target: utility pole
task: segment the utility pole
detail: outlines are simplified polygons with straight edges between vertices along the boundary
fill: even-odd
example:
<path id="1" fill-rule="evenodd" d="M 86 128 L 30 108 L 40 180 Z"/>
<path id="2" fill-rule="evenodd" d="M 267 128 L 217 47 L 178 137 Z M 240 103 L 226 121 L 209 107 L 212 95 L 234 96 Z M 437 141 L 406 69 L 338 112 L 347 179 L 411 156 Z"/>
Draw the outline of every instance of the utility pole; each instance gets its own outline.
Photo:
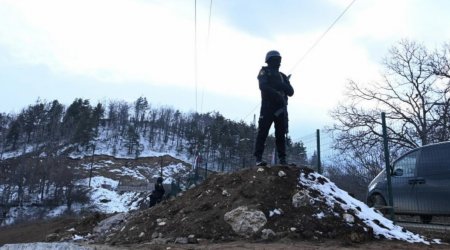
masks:
<path id="1" fill-rule="evenodd" d="M 94 157 L 96 147 L 95 142 L 94 142 L 92 146 L 92 152 L 91 161 L 89 175 L 89 187 L 91 187 L 91 182 L 93 169 Z"/>

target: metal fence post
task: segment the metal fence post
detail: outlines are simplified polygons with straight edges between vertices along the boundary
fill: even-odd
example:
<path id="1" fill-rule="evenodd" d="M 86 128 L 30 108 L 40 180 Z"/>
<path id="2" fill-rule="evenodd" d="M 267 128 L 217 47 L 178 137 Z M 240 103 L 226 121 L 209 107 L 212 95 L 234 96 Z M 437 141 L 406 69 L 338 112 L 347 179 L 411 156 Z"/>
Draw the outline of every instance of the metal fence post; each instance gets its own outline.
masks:
<path id="1" fill-rule="evenodd" d="M 388 189 L 389 205 L 388 203 L 390 214 L 391 220 L 395 222 L 394 208 L 392 191 L 391 176 L 391 170 L 389 156 L 388 141 L 386 123 L 385 113 L 383 112 L 381 113 L 382 123 L 383 136 L 384 154 L 385 158 L 386 174 Z"/>
<path id="2" fill-rule="evenodd" d="M 322 174 L 321 163 L 320 145 L 320 130 L 318 129 L 316 130 L 317 146 L 317 165 L 318 173 L 321 174 Z"/>

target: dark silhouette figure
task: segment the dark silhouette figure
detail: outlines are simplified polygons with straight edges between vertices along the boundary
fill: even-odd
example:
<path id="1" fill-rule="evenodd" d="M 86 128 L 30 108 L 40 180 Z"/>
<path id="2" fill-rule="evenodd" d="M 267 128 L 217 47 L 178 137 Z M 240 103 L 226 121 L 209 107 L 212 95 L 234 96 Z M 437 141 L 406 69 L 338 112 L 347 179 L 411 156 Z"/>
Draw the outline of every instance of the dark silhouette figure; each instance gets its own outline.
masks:
<path id="1" fill-rule="evenodd" d="M 258 123 L 258 131 L 255 146 L 254 156 L 256 157 L 256 164 L 259 166 L 264 166 L 268 164 L 262 160 L 266 138 L 273 122 L 275 125 L 276 146 L 279 160 L 281 165 L 286 165 L 286 140 L 285 136 L 288 131 L 288 119 L 287 104 L 288 98 L 294 94 L 294 90 L 290 84 L 289 77 L 278 71 L 281 64 L 281 56 L 278 51 L 272 50 L 267 53 L 265 60 L 268 66 L 262 67 L 258 75 L 259 87 L 261 94 L 261 106 L 260 115 Z"/>
<path id="2" fill-rule="evenodd" d="M 158 177 L 157 181 L 155 184 L 154 190 L 152 192 L 150 196 L 150 203 L 149 207 L 151 207 L 161 202 L 165 192 L 165 190 L 162 183 L 163 182 L 163 178 L 162 177 Z"/>

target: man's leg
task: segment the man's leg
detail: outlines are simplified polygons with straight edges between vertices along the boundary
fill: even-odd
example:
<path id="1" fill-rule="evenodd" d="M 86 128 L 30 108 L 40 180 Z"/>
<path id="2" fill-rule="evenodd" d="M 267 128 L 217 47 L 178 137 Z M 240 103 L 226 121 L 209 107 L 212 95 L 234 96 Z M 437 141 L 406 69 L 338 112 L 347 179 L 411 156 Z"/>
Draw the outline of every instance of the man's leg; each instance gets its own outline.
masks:
<path id="1" fill-rule="evenodd" d="M 262 162 L 262 157 L 264 150 L 265 142 L 269 132 L 271 124 L 272 124 L 272 117 L 265 115 L 260 115 L 260 117 L 258 123 L 258 130 L 255 145 L 255 149 L 254 156 L 256 157 L 256 161 L 258 162 Z"/>
<path id="2" fill-rule="evenodd" d="M 286 157 L 286 127 L 284 115 L 281 115 L 277 117 L 276 116 L 274 121 L 275 125 L 275 133 L 276 145 L 280 164 L 283 165 L 287 164 Z"/>

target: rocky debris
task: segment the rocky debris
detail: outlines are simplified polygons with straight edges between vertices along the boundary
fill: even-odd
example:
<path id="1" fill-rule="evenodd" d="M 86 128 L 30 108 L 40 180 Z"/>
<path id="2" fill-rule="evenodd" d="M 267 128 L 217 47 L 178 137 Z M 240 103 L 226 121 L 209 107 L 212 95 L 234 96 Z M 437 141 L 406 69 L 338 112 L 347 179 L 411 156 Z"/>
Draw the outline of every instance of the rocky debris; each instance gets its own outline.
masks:
<path id="1" fill-rule="evenodd" d="M 224 219 L 232 228 L 236 233 L 240 235 L 249 237 L 253 235 L 257 232 L 267 223 L 267 219 L 263 212 L 258 210 L 250 209 L 245 206 L 241 206 L 229 212 L 224 215 Z"/>
<path id="2" fill-rule="evenodd" d="M 355 219 L 353 215 L 349 214 L 348 215 L 347 213 L 343 215 L 343 218 L 346 222 L 351 224 L 354 223 Z"/>
<path id="3" fill-rule="evenodd" d="M 285 177 L 286 175 L 287 174 L 283 171 L 281 170 L 278 172 L 278 176 L 281 177 Z"/>
<path id="4" fill-rule="evenodd" d="M 314 205 L 314 199 L 310 196 L 310 192 L 306 189 L 303 189 L 296 193 L 292 198 L 292 205 L 296 208 L 303 207 L 301 206 L 307 207 L 313 205 Z"/>
<path id="5" fill-rule="evenodd" d="M 99 236 L 102 236 L 108 233 L 110 230 L 124 222 L 128 214 L 126 213 L 119 213 L 105 219 L 98 223 L 98 224 L 93 230 L 93 232 Z"/>
<path id="6" fill-rule="evenodd" d="M 269 240 L 273 238 L 275 238 L 276 235 L 274 231 L 270 229 L 263 229 L 261 232 L 261 238 L 265 240 Z"/>
<path id="7" fill-rule="evenodd" d="M 36 243 L 32 243 L 10 244 L 6 244 L 0 247 L 0 250 L 92 250 L 92 248 L 78 245 L 74 243 L 65 242 L 57 243 L 46 243 L 38 242 Z"/>
<path id="8" fill-rule="evenodd" d="M 269 217 L 270 217 L 278 215 L 282 215 L 283 213 L 284 212 L 280 209 L 275 209 L 269 212 Z"/>
<path id="9" fill-rule="evenodd" d="M 188 244 L 188 238 L 186 237 L 177 237 L 174 242 L 176 244 Z"/>
<path id="10" fill-rule="evenodd" d="M 41 241 L 52 242 L 73 241 L 86 240 L 92 238 L 95 233 L 94 232 L 101 221 L 105 220 L 106 214 L 94 213 L 92 214 L 86 215 L 76 219 L 70 220 L 63 220 L 65 223 L 57 226 L 50 230 Z M 103 235 L 108 233 L 107 227 L 101 227 L 101 229 L 97 229 L 97 235 Z M 110 217 L 109 220 L 113 220 Z"/>
<path id="11" fill-rule="evenodd" d="M 196 244 L 198 243 L 198 239 L 194 236 L 196 235 L 189 235 L 188 238 L 188 243 L 192 244 Z"/>
<path id="12" fill-rule="evenodd" d="M 106 238 L 98 241 L 113 244 L 147 243 L 158 244 L 167 242 L 185 244 L 186 240 L 190 243 L 206 240 L 213 242 L 220 242 L 246 239 L 275 241 L 284 238 L 295 240 L 316 240 L 333 239 L 347 242 L 364 242 L 384 235 L 388 238 L 407 240 L 413 242 L 424 242 L 422 237 L 410 233 L 404 237 L 401 230 L 378 214 L 337 187 L 326 178 L 314 172 L 310 169 L 286 166 L 274 166 L 255 169 L 246 169 L 238 172 L 212 175 L 203 183 L 187 191 L 175 199 L 163 202 L 151 208 L 132 213 L 120 226 L 108 233 Z M 286 173 L 280 178 L 280 172 Z"/>
<path id="13" fill-rule="evenodd" d="M 56 233 L 52 233 L 46 236 L 46 240 L 47 242 L 51 242 L 58 241 L 60 239 L 60 235 Z"/>

